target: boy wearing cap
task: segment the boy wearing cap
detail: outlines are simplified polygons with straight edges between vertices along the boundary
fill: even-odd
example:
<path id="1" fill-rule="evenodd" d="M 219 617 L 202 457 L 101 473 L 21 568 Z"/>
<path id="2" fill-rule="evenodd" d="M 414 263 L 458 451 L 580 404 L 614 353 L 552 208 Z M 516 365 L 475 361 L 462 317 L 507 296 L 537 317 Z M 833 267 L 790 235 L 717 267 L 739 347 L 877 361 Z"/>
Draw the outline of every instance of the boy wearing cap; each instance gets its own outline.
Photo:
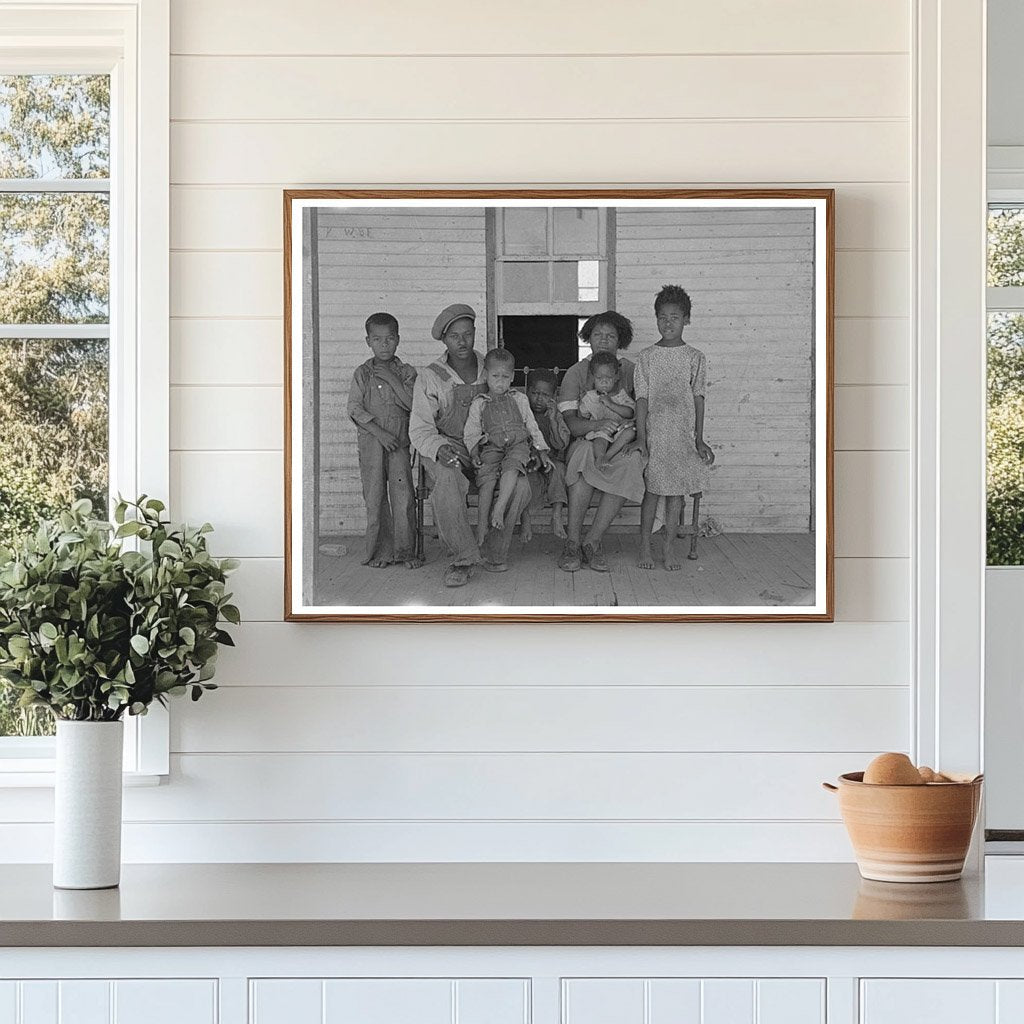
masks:
<path id="1" fill-rule="evenodd" d="M 412 446 L 421 455 L 430 486 L 434 520 L 440 536 L 453 557 L 444 575 L 445 586 L 456 587 L 468 584 L 472 566 L 481 562 L 480 546 L 467 516 L 466 497 L 474 471 L 463 437 L 472 400 L 487 391 L 483 361 L 475 351 L 475 310 L 466 304 L 456 303 L 444 308 L 433 323 L 432 336 L 445 344 L 444 356 L 419 371 L 414 388 L 409 430 Z M 490 533 L 491 548 L 482 564 L 487 571 L 500 572 L 508 569 L 506 561 L 514 526 L 531 496 L 525 477 L 520 477 L 509 501 L 503 529 Z"/>
<path id="2" fill-rule="evenodd" d="M 416 370 L 398 359 L 395 353 L 400 342 L 398 321 L 391 313 L 379 312 L 371 315 L 365 322 L 366 342 L 374 355 L 356 369 L 349 392 L 347 410 L 358 431 L 358 456 L 367 520 L 363 565 L 378 568 L 400 563 L 411 569 L 420 567 L 422 563 L 415 555 L 415 507 L 412 480 L 408 428 Z"/>

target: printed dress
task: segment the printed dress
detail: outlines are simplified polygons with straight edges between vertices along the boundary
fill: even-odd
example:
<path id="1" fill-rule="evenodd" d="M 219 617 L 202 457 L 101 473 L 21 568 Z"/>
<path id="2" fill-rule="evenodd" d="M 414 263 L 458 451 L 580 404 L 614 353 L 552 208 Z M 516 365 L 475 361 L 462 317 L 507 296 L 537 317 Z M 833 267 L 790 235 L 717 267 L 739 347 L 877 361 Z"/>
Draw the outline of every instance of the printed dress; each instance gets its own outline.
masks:
<path id="1" fill-rule="evenodd" d="M 707 487 L 709 476 L 707 465 L 700 459 L 695 446 L 695 397 L 704 396 L 706 385 L 706 361 L 702 352 L 688 344 L 672 347 L 654 345 L 642 351 L 637 360 L 635 374 L 635 397 L 648 400 L 647 435 L 649 459 L 646 471 L 647 490 L 657 495 L 682 496 L 703 492 Z"/>

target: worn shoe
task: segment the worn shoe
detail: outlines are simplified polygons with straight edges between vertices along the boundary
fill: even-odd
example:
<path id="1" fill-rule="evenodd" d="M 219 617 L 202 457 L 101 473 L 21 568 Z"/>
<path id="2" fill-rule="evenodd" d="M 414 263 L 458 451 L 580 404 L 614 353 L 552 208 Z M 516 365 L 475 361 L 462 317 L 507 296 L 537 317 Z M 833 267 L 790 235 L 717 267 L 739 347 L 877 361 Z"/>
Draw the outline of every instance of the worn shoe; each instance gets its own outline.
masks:
<path id="1" fill-rule="evenodd" d="M 600 543 L 595 545 L 591 544 L 584 544 L 582 548 L 582 558 L 589 565 L 592 570 L 599 572 L 609 572 L 609 567 L 604 553 Z"/>
<path id="2" fill-rule="evenodd" d="M 470 567 L 465 565 L 450 565 L 445 571 L 443 581 L 445 586 L 453 588 L 467 585 L 470 578 Z"/>
<path id="3" fill-rule="evenodd" d="M 557 565 L 562 571 L 573 572 L 580 570 L 581 566 L 580 545 L 566 539 L 562 552 L 558 560 Z"/>
<path id="4" fill-rule="evenodd" d="M 500 573 L 508 571 L 509 567 L 506 562 L 495 562 L 487 560 L 483 562 L 483 567 L 487 572 Z"/>

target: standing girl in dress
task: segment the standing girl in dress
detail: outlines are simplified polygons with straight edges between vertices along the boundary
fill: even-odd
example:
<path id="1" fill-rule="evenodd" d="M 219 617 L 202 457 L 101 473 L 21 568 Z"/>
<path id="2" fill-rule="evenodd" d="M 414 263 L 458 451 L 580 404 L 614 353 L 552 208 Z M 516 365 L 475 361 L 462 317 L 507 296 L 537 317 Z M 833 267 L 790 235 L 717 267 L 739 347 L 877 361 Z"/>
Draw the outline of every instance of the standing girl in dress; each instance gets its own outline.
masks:
<path id="1" fill-rule="evenodd" d="M 645 476 L 647 490 L 641 508 L 639 567 L 654 569 L 651 541 L 659 498 L 665 497 L 663 566 L 670 571 L 682 568 L 673 551 L 687 494 L 694 498 L 693 530 L 688 558 L 695 559 L 697 519 L 700 497 L 708 482 L 708 468 L 714 461 L 714 454 L 703 439 L 705 407 L 706 361 L 703 353 L 683 341 L 682 331 L 690 321 L 691 301 L 685 290 L 676 285 L 665 285 L 655 298 L 655 314 L 661 341 L 639 353 L 635 371 L 637 441 L 648 458 Z"/>

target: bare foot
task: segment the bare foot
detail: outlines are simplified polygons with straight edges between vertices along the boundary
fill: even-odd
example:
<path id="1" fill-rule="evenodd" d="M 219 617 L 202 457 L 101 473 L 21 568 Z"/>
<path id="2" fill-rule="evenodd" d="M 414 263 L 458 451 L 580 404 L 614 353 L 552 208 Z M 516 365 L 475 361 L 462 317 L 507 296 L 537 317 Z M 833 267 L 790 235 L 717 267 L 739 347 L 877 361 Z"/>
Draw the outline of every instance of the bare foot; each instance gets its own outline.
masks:
<path id="1" fill-rule="evenodd" d="M 476 532 L 476 537 L 478 546 L 482 546 L 485 543 L 489 528 L 486 522 L 481 522 L 478 526 Z"/>
<path id="2" fill-rule="evenodd" d="M 655 565 L 651 549 L 650 541 L 641 543 L 640 551 L 638 561 L 638 567 L 644 569 L 653 569 Z"/>
<path id="3" fill-rule="evenodd" d="M 364 564 L 371 568 L 380 568 L 387 567 L 393 563 L 390 559 L 374 558 Z"/>
<path id="4" fill-rule="evenodd" d="M 560 510 L 559 512 L 553 512 L 551 523 L 553 535 L 558 538 L 565 539 L 567 535 L 565 527 Z"/>
<path id="5" fill-rule="evenodd" d="M 521 521 L 521 528 L 520 539 L 522 544 L 527 544 L 531 542 L 533 535 L 531 517 L 528 511 L 525 512 Z"/>
<path id="6" fill-rule="evenodd" d="M 666 542 L 664 549 L 664 559 L 663 557 L 664 568 L 668 571 L 677 571 L 682 569 L 681 563 L 676 558 L 673 546 Z"/>
<path id="7" fill-rule="evenodd" d="M 414 557 L 402 560 L 401 564 L 407 569 L 416 569 L 421 568 L 424 564 L 424 560 L 417 557 Z"/>
<path id="8" fill-rule="evenodd" d="M 499 510 L 496 508 L 492 511 L 490 523 L 491 527 L 498 530 L 502 530 L 504 527 L 504 510 Z"/>

